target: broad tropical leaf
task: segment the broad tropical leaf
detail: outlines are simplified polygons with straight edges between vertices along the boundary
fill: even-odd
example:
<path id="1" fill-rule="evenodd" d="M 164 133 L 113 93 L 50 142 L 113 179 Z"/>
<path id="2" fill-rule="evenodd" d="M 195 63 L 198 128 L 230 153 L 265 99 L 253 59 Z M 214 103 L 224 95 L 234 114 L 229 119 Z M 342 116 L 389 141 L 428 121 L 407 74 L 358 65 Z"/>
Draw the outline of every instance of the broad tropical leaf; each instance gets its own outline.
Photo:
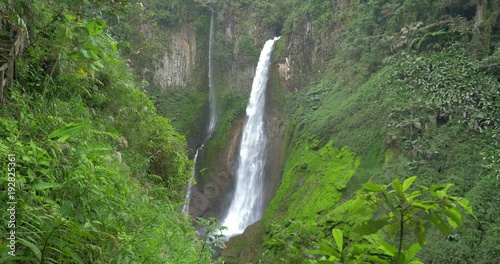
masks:
<path id="1" fill-rule="evenodd" d="M 355 227 L 354 227 L 353 231 L 361 235 L 367 235 L 374 234 L 385 226 L 389 224 L 389 222 L 388 218 L 380 218 L 382 219 L 375 220 L 369 219 L 371 220 L 366 221 Z"/>
<path id="2" fill-rule="evenodd" d="M 339 229 L 333 229 L 332 232 L 332 234 L 334 238 L 336 244 L 339 252 L 342 252 L 343 250 L 343 234 L 341 230 Z"/>
<path id="3" fill-rule="evenodd" d="M 413 176 L 408 178 L 403 182 L 403 192 L 407 190 L 412 184 L 415 180 L 416 180 L 417 176 Z"/>
<path id="4" fill-rule="evenodd" d="M 90 123 L 84 122 L 82 123 L 76 123 L 78 124 L 71 123 L 67 125 L 66 126 L 55 130 L 48 135 L 49 140 L 50 139 L 56 138 L 60 138 L 58 141 L 62 143 L 66 141 L 69 137 L 70 136 L 77 132 L 82 130 L 87 127 L 90 126 Z"/>

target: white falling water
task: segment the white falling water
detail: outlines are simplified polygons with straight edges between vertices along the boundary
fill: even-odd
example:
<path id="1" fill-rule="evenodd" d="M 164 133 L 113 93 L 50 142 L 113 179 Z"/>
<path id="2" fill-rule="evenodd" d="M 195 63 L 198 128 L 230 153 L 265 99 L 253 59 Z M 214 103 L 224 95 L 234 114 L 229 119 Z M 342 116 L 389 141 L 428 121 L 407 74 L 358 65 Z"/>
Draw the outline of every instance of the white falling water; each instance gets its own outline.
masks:
<path id="1" fill-rule="evenodd" d="M 209 65 L 208 70 L 209 92 L 209 100 L 210 112 L 207 140 L 212 136 L 215 130 L 216 120 L 216 95 L 215 88 L 213 82 L 213 47 L 212 49 L 213 44 L 214 22 L 214 11 L 212 8 L 210 25 L 209 42 L 209 48 L 208 63 Z"/>
<path id="2" fill-rule="evenodd" d="M 192 187 L 196 172 L 196 163 L 199 152 L 203 147 L 203 145 L 201 145 L 196 151 L 194 158 L 194 162 L 191 178 L 188 182 L 187 190 L 186 195 L 185 202 L 183 206 L 182 211 L 187 214 L 189 211 L 189 207 L 191 192 Z"/>
<path id="3" fill-rule="evenodd" d="M 187 190 L 186 194 L 185 203 L 183 206 L 183 212 L 187 214 L 189 211 L 189 206 L 192 186 L 196 173 L 196 168 L 197 158 L 199 153 L 202 149 L 206 141 L 210 139 L 213 134 L 215 130 L 216 118 L 216 97 L 215 88 L 213 84 L 213 47 L 214 19 L 214 11 L 212 8 L 211 17 L 209 39 L 208 64 L 209 99 L 210 113 L 209 120 L 209 124 L 206 136 L 201 146 L 197 148 L 194 158 L 194 164 L 192 173 L 191 178 L 188 182 Z"/>
<path id="4" fill-rule="evenodd" d="M 265 148 L 266 140 L 264 132 L 264 115 L 265 93 L 274 42 L 280 38 L 278 37 L 266 42 L 261 52 L 252 86 L 252 89 L 249 102 L 246 109 L 247 119 L 244 129 L 240 147 L 239 164 L 236 175 L 236 187 L 234 197 L 229 209 L 228 214 L 221 224 L 229 228 L 223 232 L 227 238 L 242 233 L 245 228 L 261 218 L 263 207 L 262 203 L 263 189 L 263 175 L 265 163 Z"/>

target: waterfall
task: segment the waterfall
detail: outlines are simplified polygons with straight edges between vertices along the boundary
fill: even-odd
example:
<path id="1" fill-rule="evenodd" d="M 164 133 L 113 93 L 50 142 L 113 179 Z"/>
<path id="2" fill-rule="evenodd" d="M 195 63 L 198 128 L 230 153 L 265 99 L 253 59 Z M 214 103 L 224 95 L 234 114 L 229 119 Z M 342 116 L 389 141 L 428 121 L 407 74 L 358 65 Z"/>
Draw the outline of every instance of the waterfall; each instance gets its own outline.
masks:
<path id="1" fill-rule="evenodd" d="M 209 123 L 207 133 L 205 137 L 201 146 L 197 148 L 194 158 L 194 163 L 191 178 L 188 183 L 186 194 L 185 203 L 183 206 L 183 212 L 187 214 L 189 211 L 189 207 L 192 185 L 194 181 L 196 174 L 196 165 L 199 152 L 203 149 L 205 142 L 211 138 L 214 132 L 217 119 L 216 114 L 216 96 L 215 87 L 213 83 L 213 51 L 214 17 L 214 9 L 211 9 L 211 16 L 209 38 L 208 63 L 208 72 L 209 94 L 209 104 L 210 110 Z"/>
<path id="2" fill-rule="evenodd" d="M 239 164 L 236 175 L 236 187 L 234 197 L 229 208 L 228 214 L 221 224 L 229 228 L 223 232 L 227 238 L 242 233 L 245 228 L 261 218 L 263 209 L 263 181 L 265 161 L 265 150 L 266 140 L 264 130 L 264 118 L 265 90 L 267 85 L 268 75 L 274 42 L 280 38 L 278 37 L 266 42 L 261 52 L 256 70 L 249 102 L 246 109 L 247 118 L 244 129 L 240 147 L 239 160 Z"/>
<path id="3" fill-rule="evenodd" d="M 202 145 L 198 148 L 197 149 L 194 158 L 194 162 L 191 178 L 188 182 L 187 190 L 186 194 L 185 203 L 183 206 L 182 211 L 187 214 L 189 211 L 189 207 L 191 192 L 192 187 L 196 172 L 196 165 L 197 159 L 199 152 L 203 147 L 203 145 Z"/>
<path id="4" fill-rule="evenodd" d="M 209 101 L 210 113 L 208 130 L 207 137 L 206 141 L 212 136 L 215 130 L 216 120 L 216 95 L 215 88 L 213 82 L 213 51 L 214 17 L 214 9 L 212 9 L 211 16 L 210 27 L 209 40 L 208 63 L 208 70 L 209 92 Z"/>

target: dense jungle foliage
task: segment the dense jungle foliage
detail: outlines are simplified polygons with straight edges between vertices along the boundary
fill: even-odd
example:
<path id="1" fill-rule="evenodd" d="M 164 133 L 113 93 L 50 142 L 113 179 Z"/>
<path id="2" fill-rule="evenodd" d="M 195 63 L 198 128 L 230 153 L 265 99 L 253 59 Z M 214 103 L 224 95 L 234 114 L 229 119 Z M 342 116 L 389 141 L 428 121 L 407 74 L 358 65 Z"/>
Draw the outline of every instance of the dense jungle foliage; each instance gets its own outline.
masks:
<path id="1" fill-rule="evenodd" d="M 275 1 L 267 4 L 266 9 L 275 11 L 264 19 L 255 21 L 269 26 L 281 23 L 283 35 L 277 46 L 274 60 L 281 63 L 290 60 L 291 81 L 275 78 L 273 86 L 286 86 L 288 91 L 282 91 L 279 104 L 287 119 L 285 163 L 280 187 L 261 221 L 240 237 L 234 238 L 223 255 L 229 262 L 300 263 L 317 260 L 321 263 L 483 263 L 496 263 L 500 259 L 499 236 L 499 202 L 500 148 L 499 144 L 500 50 L 500 1 L 406 1 L 400 0 L 326 1 Z M 454 184 L 447 192 L 470 199 L 476 218 L 462 210 L 461 228 L 451 221 L 448 229 L 433 221 L 428 207 L 421 207 L 426 213 L 417 213 L 421 220 L 396 216 L 412 206 L 407 203 L 397 210 L 364 204 L 359 212 L 359 200 L 372 186 L 364 183 L 390 184 L 398 178 L 402 182 L 418 174 L 417 186 L 428 186 L 426 191 Z M 233 10 L 240 10 L 240 14 L 255 12 L 255 18 L 267 14 L 259 10 L 260 1 L 247 6 L 245 1 L 232 1 Z M 405 229 L 392 225 L 394 217 L 408 223 Z M 392 212 L 389 223 L 383 220 L 383 212 Z M 431 193 L 421 192 L 422 198 L 430 203 Z M 370 232 L 357 232 L 363 227 L 372 227 Z M 419 237 L 419 232 L 425 232 L 425 244 Z M 395 201 L 404 202 L 402 196 Z"/>
<path id="2" fill-rule="evenodd" d="M 153 103 L 144 92 L 142 79 L 129 66 L 126 59 L 131 58 L 138 64 L 151 58 L 160 42 L 138 43 L 138 27 L 147 22 L 158 27 L 177 23 L 186 18 L 177 6 L 188 12 L 188 6 L 179 1 L 166 9 L 164 1 L 147 1 L 143 4 L 158 5 L 155 12 L 146 10 L 142 4 L 134 1 L 54 1 L 50 0 L 22 1 L 7 0 L 0 3 L 0 27 L 2 36 L 14 38 L 22 35 L 25 48 L 22 55 L 17 58 L 16 78 L 3 92 L 5 100 L 0 107 L 0 158 L 2 162 L 1 195 L 2 205 L 0 235 L 0 263 L 211 263 L 211 250 L 193 227 L 190 218 L 179 211 L 184 200 L 186 184 L 191 174 L 192 162 L 187 155 L 185 138 L 174 130 L 169 120 L 159 116 Z M 14 201 L 15 212 L 7 211 L 7 201 Z M 7 225 L 7 221 L 11 215 L 15 214 L 15 225 Z M 143 58 L 137 54 L 139 50 L 145 50 Z"/>

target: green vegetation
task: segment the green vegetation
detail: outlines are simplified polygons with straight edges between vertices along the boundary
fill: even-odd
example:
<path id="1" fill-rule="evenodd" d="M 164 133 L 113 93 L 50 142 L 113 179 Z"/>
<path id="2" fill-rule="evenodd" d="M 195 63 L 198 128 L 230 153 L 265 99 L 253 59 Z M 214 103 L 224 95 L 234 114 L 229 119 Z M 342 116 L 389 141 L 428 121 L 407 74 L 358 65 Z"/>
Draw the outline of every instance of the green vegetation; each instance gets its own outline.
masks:
<path id="1" fill-rule="evenodd" d="M 170 87 L 166 90 L 158 89 L 160 94 L 153 96 L 158 113 L 168 118 L 172 123 L 175 128 L 188 138 L 194 139 L 203 137 L 206 132 L 206 126 L 203 117 L 205 117 L 199 113 L 204 113 L 208 107 L 206 94 L 195 90 L 189 87 Z"/>
<path id="2" fill-rule="evenodd" d="M 254 0 L 91 1 L 7 0 L 0 3 L 0 63 L 8 59 L 5 49 L 13 35 L 23 34 L 22 43 L 12 44 L 24 52 L 16 61 L 16 79 L 0 93 L 0 154 L 3 171 L 16 171 L 15 177 L 0 178 L 0 198 L 6 202 L 15 190 L 16 257 L 9 254 L 9 225 L 0 226 L 0 263 L 212 263 L 210 242 L 222 248 L 220 229 L 214 219 L 196 221 L 207 231 L 201 237 L 191 224 L 191 219 L 180 212 L 193 164 L 187 155 L 186 135 L 191 150 L 205 137 L 207 100 L 206 58 L 210 9 L 216 8 L 215 74 L 218 98 L 218 127 L 200 155 L 202 186 L 216 170 L 221 156 L 244 115 L 246 102 L 245 87 L 232 87 L 247 82 L 249 65 L 254 66 L 262 43 L 272 35 L 283 33 L 273 56 L 281 68 L 273 73 L 273 110 L 280 111 L 286 125 L 282 181 L 262 220 L 228 243 L 228 262 L 277 263 L 493 263 L 500 258 L 500 181 L 500 104 L 500 5 L 498 0 L 319 0 L 313 1 L 291 0 L 270 1 Z M 189 31 L 196 37 L 196 66 L 187 87 L 161 87 L 153 79 L 160 60 L 169 49 L 173 34 Z M 1 218 L 8 219 L 13 211 L 1 210 Z"/>
<path id="3" fill-rule="evenodd" d="M 360 160 L 357 156 L 346 148 L 342 149 L 335 149 L 330 142 L 322 147 L 316 138 L 311 138 L 303 143 L 302 147 L 293 149 L 289 155 L 285 167 L 286 169 L 283 174 L 282 183 L 273 201 L 266 211 L 264 218 L 265 221 L 276 221 L 282 224 L 290 219 L 299 220 L 305 220 L 311 218 L 312 215 L 319 216 L 337 202 L 339 202 L 347 183 L 359 166 Z M 332 175 L 342 175 L 342 178 L 338 177 L 332 177 Z"/>
<path id="4" fill-rule="evenodd" d="M 216 155 L 211 154 L 214 153 L 223 153 L 225 149 L 231 142 L 232 133 L 236 129 L 237 123 L 244 115 L 247 102 L 248 99 L 237 93 L 233 90 L 228 88 L 218 88 L 219 92 L 218 103 L 219 114 L 217 120 L 216 129 L 211 139 L 207 141 L 199 157 L 200 167 L 201 168 L 199 185 L 204 186 L 208 173 L 214 173 L 214 169 L 220 158 Z"/>
<path id="5" fill-rule="evenodd" d="M 453 230 L 445 240 L 442 225 L 435 229 L 425 225 L 426 245 L 412 246 L 417 240 L 410 227 L 401 240 L 395 237 L 388 224 L 381 225 L 383 231 L 369 236 L 371 242 L 384 240 L 396 248 L 384 261 L 400 263 L 407 253 L 426 263 L 490 263 L 499 258 L 497 219 L 500 211 L 495 193 L 499 191 L 498 176 L 500 172 L 498 147 L 499 101 L 498 57 L 499 7 L 496 1 L 426 1 L 373 0 L 356 2 L 342 1 L 283 1 L 283 10 L 292 5 L 292 10 L 285 15 L 282 41 L 287 42 L 279 49 L 277 61 L 291 60 L 291 81 L 273 82 L 291 90 L 281 102 L 287 121 L 285 164 L 281 185 L 266 212 L 261 224 L 263 245 L 256 247 L 254 255 L 240 258 L 247 262 L 260 260 L 264 263 L 304 263 L 310 260 L 322 261 L 307 250 L 317 249 L 325 238 L 329 249 L 335 249 L 340 236 L 332 237 L 332 229 L 342 230 L 343 242 L 353 245 L 361 241 L 353 226 L 370 219 L 370 206 L 362 207 L 358 213 L 353 212 L 361 187 L 369 181 L 388 186 L 403 175 L 418 175 L 421 186 L 446 186 L 451 182 L 455 187 L 448 191 L 455 197 L 466 197 L 474 207 L 476 218 L 465 215 L 460 219 L 462 226 Z M 320 153 L 326 148 L 349 151 L 345 163 L 335 159 L 321 160 Z M 315 44 L 312 58 L 301 58 L 301 41 Z M 333 170 L 341 164 L 357 164 L 346 170 Z M 312 25 L 311 36 L 303 28 L 310 21 Z M 366 257 L 375 252 L 368 251 L 356 256 Z M 337 190 L 332 182 L 344 186 Z M 357 249 L 344 245 L 351 253 Z M 314 197 L 325 197 L 313 203 Z"/>
<path id="6" fill-rule="evenodd" d="M 421 187 L 420 191 L 409 192 L 410 187 L 417 177 L 413 176 L 408 178 L 402 183 L 397 179 L 387 185 L 368 183 L 364 184 L 363 188 L 356 196 L 357 202 L 350 207 L 351 212 L 365 214 L 366 210 L 373 211 L 371 218 L 357 224 L 351 231 L 362 236 L 365 243 L 344 246 L 344 237 L 342 231 L 338 229 L 332 230 L 335 246 L 327 240 L 318 243 L 320 249 L 310 253 L 329 256 L 328 260 L 320 261 L 324 263 L 355 263 L 364 262 L 387 263 L 423 263 L 414 258 L 426 243 L 426 228 L 432 225 L 438 228 L 440 232 L 446 235 L 450 234 L 451 230 L 462 225 L 462 214 L 457 208 L 462 207 L 469 215 L 474 215 L 467 199 L 447 195 L 447 191 L 453 184 L 444 186 L 434 185 L 430 187 Z M 371 236 L 383 229 L 389 233 L 390 240 L 396 240 L 395 246 L 389 241 L 380 240 L 382 236 L 377 237 Z M 409 234 L 408 230 L 412 230 L 416 242 L 411 245 L 404 244 L 404 236 Z M 447 218 L 447 223 L 443 220 L 443 216 Z"/>
<path id="7" fill-rule="evenodd" d="M 427 238 L 431 226 L 436 228 L 443 234 L 448 236 L 446 241 L 452 241 L 458 238 L 456 234 L 457 228 L 463 225 L 462 211 L 474 216 L 470 203 L 467 199 L 446 194 L 452 184 L 443 185 L 421 186 L 418 191 L 411 187 L 417 176 L 412 176 L 401 182 L 397 179 L 386 185 L 381 184 L 367 183 L 349 200 L 337 206 L 331 212 L 331 216 L 324 216 L 320 221 L 291 221 L 284 225 L 272 224 L 270 230 L 270 238 L 265 241 L 265 250 L 262 255 L 262 261 L 277 263 L 304 263 L 309 259 L 311 263 L 423 263 L 416 257 L 418 252 L 427 245 Z M 321 230 L 326 227 L 333 236 L 333 240 Z M 310 260 L 314 254 L 322 256 L 319 260 Z M 328 228 L 333 222 L 336 227 L 332 229 Z"/>
<path id="8" fill-rule="evenodd" d="M 204 249 L 208 248 L 209 246 L 207 242 L 210 242 L 212 246 L 218 247 L 222 249 L 225 248 L 224 236 L 222 233 L 223 230 L 226 230 L 226 227 L 220 226 L 216 218 L 211 217 L 206 219 L 199 217 L 196 222 L 204 229 L 204 234 L 202 238 L 203 242 L 202 248 L 200 252 L 200 261 L 202 258 Z"/>
<path id="9" fill-rule="evenodd" d="M 109 26 L 109 11 L 123 16 L 133 3 L 126 2 L 89 5 L 84 1 L 70 4 L 66 2 L 41 0 L 37 1 L 8 1 L 1 4 L 0 15 L 15 18 L 24 17 L 30 36 L 30 44 L 17 62 L 17 80 L 4 93 L 7 102 L 0 107 L 0 156 L 3 172 L 15 170 L 15 194 L 11 194 L 15 200 L 15 228 L 5 225 L 0 226 L 1 237 L 0 262 L 45 263 L 211 263 L 211 250 L 207 250 L 187 217 L 179 211 L 185 194 L 185 184 L 191 174 L 192 162 L 187 158 L 185 138 L 175 131 L 168 120 L 158 115 L 152 102 L 140 89 L 141 85 L 118 52 L 117 42 L 112 36 L 113 28 Z M 10 199 L 7 189 L 9 177 L 1 177 L 0 182 L 2 191 L 0 197 L 4 202 Z M 15 253 L 11 253 L 10 242 L 5 234 L 11 234 L 11 230 L 15 231 Z M 9 219 L 10 212 L 2 209 L 1 219 Z"/>

